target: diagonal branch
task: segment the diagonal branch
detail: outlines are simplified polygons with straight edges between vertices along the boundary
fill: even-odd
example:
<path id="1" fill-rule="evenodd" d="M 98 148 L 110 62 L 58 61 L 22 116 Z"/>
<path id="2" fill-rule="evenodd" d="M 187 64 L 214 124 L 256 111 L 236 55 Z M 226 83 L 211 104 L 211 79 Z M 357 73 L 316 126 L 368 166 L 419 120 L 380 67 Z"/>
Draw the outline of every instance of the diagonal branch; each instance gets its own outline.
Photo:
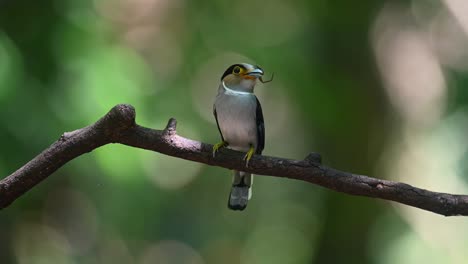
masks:
<path id="1" fill-rule="evenodd" d="M 303 160 L 294 160 L 275 157 L 254 155 L 246 168 L 243 159 L 244 153 L 226 149 L 221 150 L 215 158 L 212 157 L 212 145 L 185 138 L 176 134 L 176 120 L 171 118 L 165 130 L 155 130 L 139 126 L 135 122 L 135 109 L 129 105 L 122 104 L 114 107 L 103 117 L 94 124 L 87 127 L 63 134 L 58 140 L 28 163 L 7 177 L 0 181 L 0 209 L 8 206 L 19 197 L 46 178 L 67 162 L 98 147 L 111 143 L 117 143 L 158 152 L 168 155 L 205 164 L 254 173 L 258 175 L 268 175 L 299 180 L 319 185 L 336 191 L 354 195 L 373 197 L 397 202 L 447 216 L 460 215 L 468 215 L 468 196 L 434 192 L 414 187 L 404 183 L 383 180 L 341 171 L 321 165 L 319 154 L 312 153 Z"/>

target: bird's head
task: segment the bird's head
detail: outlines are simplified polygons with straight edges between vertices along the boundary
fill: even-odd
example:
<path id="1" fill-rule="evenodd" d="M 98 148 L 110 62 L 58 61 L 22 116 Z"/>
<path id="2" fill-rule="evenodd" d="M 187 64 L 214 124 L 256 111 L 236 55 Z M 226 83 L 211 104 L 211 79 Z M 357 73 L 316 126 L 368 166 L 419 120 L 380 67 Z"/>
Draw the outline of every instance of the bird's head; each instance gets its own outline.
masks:
<path id="1" fill-rule="evenodd" d="M 221 81 L 225 83 L 223 84 L 230 89 L 240 91 L 249 92 L 253 92 L 254 87 L 256 83 L 257 79 L 261 79 L 264 73 L 264 71 L 258 66 L 251 65 L 246 63 L 241 63 L 239 64 L 235 64 L 229 67 L 224 73 L 221 78 Z"/>

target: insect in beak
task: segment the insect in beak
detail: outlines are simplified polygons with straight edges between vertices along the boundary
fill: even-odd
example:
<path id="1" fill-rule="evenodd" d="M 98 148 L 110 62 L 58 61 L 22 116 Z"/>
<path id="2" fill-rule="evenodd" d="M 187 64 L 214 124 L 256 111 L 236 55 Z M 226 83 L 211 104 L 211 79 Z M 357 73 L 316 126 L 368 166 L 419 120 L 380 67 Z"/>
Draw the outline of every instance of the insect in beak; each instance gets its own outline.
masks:
<path id="1" fill-rule="evenodd" d="M 260 82 L 265 83 L 267 83 L 273 81 L 274 75 L 274 73 L 272 73 L 271 78 L 268 80 L 266 80 L 264 81 L 261 75 L 259 78 Z"/>

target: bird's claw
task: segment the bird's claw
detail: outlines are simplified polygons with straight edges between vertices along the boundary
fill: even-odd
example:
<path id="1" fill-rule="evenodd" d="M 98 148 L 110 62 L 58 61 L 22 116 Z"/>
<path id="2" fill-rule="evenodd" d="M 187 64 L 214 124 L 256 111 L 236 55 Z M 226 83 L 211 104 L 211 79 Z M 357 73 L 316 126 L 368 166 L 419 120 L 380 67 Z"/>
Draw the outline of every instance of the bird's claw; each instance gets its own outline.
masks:
<path id="1" fill-rule="evenodd" d="M 246 167 L 248 167 L 250 159 L 251 159 L 255 151 L 254 147 L 252 145 L 249 150 L 244 157 L 244 159 L 246 162 Z"/>
<path id="2" fill-rule="evenodd" d="M 214 159 L 215 156 L 217 151 L 220 151 L 218 150 L 228 145 L 227 142 L 223 141 L 221 142 L 220 142 L 214 145 L 213 148 L 212 153 Z"/>

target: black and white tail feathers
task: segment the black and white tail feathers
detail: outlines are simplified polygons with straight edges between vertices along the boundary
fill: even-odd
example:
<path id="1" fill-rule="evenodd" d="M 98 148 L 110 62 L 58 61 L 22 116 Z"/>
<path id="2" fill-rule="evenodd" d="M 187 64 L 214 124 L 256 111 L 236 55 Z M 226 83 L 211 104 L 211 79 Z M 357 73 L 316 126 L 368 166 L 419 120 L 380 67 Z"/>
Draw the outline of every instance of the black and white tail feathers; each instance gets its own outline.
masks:
<path id="1" fill-rule="evenodd" d="M 233 183 L 229 197 L 228 202 L 228 208 L 234 210 L 243 210 L 246 208 L 248 200 L 252 197 L 252 191 L 253 175 L 249 173 L 244 172 L 234 171 L 233 179 Z"/>

